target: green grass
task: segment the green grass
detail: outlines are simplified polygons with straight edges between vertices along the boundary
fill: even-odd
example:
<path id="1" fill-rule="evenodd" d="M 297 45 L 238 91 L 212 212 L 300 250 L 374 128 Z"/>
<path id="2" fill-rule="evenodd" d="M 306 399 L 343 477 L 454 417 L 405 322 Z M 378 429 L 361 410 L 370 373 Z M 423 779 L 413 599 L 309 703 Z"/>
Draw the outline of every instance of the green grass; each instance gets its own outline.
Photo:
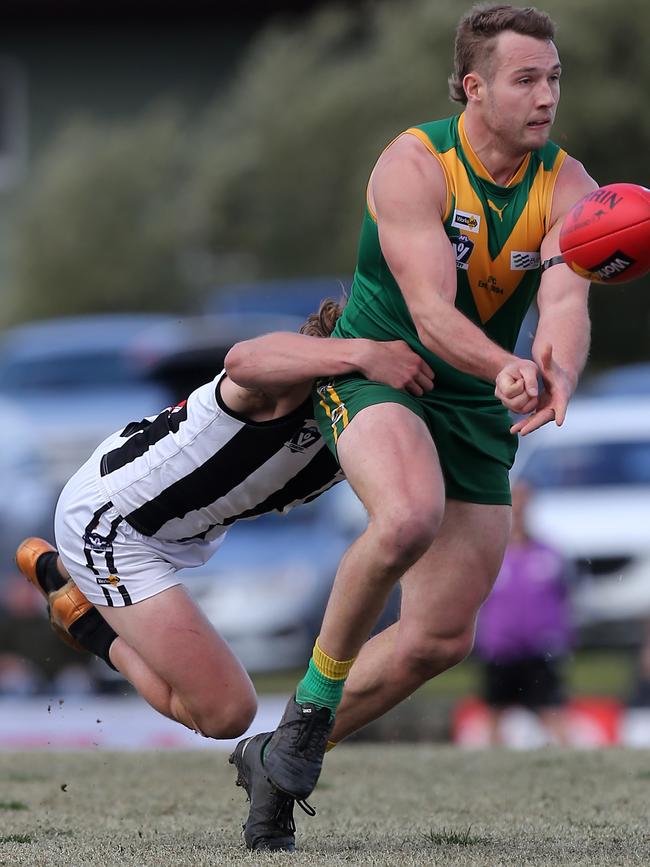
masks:
<path id="1" fill-rule="evenodd" d="M 0 836 L 0 845 L 10 843 L 20 844 L 31 843 L 34 841 L 32 835 L 14 834 L 10 834 L 5 836 Z M 3 861 L 2 863 L 8 863 Z"/>
<path id="2" fill-rule="evenodd" d="M 243 791 L 234 787 L 234 773 L 222 751 L 154 754 L 62 753 L 0 754 L 0 775 L 5 799 L 28 804 L 28 811 L 0 812 L 0 864 L 4 867 L 159 867 L 192 867 L 289 864 L 293 867 L 418 867 L 429 864 L 445 867 L 483 867 L 533 865 L 540 867 L 625 867 L 650 864 L 650 837 L 647 824 L 649 752 L 614 749 L 596 752 L 549 750 L 528 753 L 499 751 L 469 752 L 429 745 L 341 745 L 327 757 L 322 784 L 310 799 L 319 814 L 311 819 L 296 809 L 298 852 L 293 855 L 246 853 L 240 833 L 247 809 Z M 19 780 L 37 772 L 41 779 Z"/>
<path id="3" fill-rule="evenodd" d="M 477 837 L 471 835 L 471 825 L 462 832 L 451 830 L 444 828 L 440 831 L 436 831 L 432 829 L 427 833 L 423 835 L 426 841 L 438 845 L 452 845 L 467 846 L 478 845 L 485 842 L 486 838 Z"/>

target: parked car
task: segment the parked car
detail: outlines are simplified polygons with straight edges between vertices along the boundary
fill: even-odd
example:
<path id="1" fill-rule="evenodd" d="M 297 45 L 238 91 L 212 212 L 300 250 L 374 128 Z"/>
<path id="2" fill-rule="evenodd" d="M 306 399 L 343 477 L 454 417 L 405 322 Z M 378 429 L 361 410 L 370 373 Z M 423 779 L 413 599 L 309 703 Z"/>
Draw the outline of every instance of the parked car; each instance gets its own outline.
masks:
<path id="1" fill-rule="evenodd" d="M 634 395 L 650 397 L 650 362 L 640 362 L 613 367 L 588 377 L 581 389 L 581 393 L 587 396 L 595 397 L 602 396 L 628 398 Z"/>
<path id="2" fill-rule="evenodd" d="M 5 494 L 0 499 L 0 580 L 12 569 L 13 552 L 22 538 L 35 533 L 51 533 L 54 493 L 45 480 L 44 464 L 37 432 L 15 402 L 3 397 L 0 401 L 0 476 Z"/>
<path id="3" fill-rule="evenodd" d="M 254 282 L 231 284 L 222 287 L 210 295 L 207 301 L 206 310 L 213 313 L 246 313 L 253 311 L 260 313 L 289 314 L 305 319 L 319 308 L 321 302 L 328 297 L 338 301 L 342 296 L 349 293 L 352 280 L 351 276 L 328 275 L 326 276 L 273 279 Z"/>
<path id="4" fill-rule="evenodd" d="M 562 429 L 550 424 L 522 440 L 512 477 L 526 480 L 536 492 L 531 503 L 530 517 L 533 533 L 558 547 L 574 563 L 576 576 L 572 591 L 575 614 L 585 641 L 609 641 L 633 644 L 638 638 L 637 621 L 650 614 L 650 407 L 650 398 L 578 397 L 572 402 Z M 614 587 L 626 605 L 614 605 L 611 600 L 617 595 Z"/>
<path id="5" fill-rule="evenodd" d="M 44 453 L 47 481 L 58 490 L 106 435 L 129 421 L 155 414 L 186 396 L 193 388 L 214 376 L 222 367 L 225 354 L 233 343 L 273 330 L 296 330 L 302 321 L 292 317 L 250 314 L 201 316 L 180 316 L 144 313 L 140 314 L 110 314 L 62 318 L 31 323 L 10 329 L 0 338 L 0 393 L 15 401 L 30 421 Z"/>

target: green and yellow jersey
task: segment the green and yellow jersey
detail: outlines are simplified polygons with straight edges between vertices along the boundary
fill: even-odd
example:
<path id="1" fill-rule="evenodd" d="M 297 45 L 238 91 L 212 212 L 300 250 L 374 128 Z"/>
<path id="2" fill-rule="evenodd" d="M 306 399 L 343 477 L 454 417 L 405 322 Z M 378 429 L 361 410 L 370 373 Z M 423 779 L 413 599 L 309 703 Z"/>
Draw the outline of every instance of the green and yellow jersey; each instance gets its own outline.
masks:
<path id="1" fill-rule="evenodd" d="M 456 307 L 485 332 L 488 337 L 509 351 L 513 350 L 524 317 L 537 291 L 541 276 L 540 245 L 548 230 L 554 188 L 557 176 L 566 154 L 552 141 L 528 155 L 507 186 L 496 185 L 472 149 L 465 133 L 463 114 L 410 128 L 406 132 L 417 137 L 441 165 L 446 179 L 447 199 L 444 217 L 444 228 L 455 250 L 457 273 Z M 361 233 L 357 265 L 349 301 L 333 333 L 337 336 L 363 336 L 381 340 L 402 338 L 426 359 L 436 372 L 435 390 L 439 393 L 479 393 L 487 397 L 494 386 L 455 370 L 422 346 L 401 292 L 383 256 L 379 241 L 375 215 L 367 202 Z"/>
<path id="2" fill-rule="evenodd" d="M 339 437 L 358 412 L 369 406 L 388 402 L 404 405 L 423 419 L 435 441 L 448 497 L 475 503 L 510 504 L 509 473 L 517 447 L 517 437 L 509 433 L 511 421 L 508 411 L 494 395 L 494 384 L 459 371 L 425 348 L 419 338 L 402 293 L 389 268 L 380 248 L 376 217 L 367 205 L 362 227 L 357 265 L 350 298 L 333 332 L 335 336 L 382 340 L 403 339 L 428 362 L 435 373 L 434 389 L 419 398 L 356 374 L 318 383 L 313 396 L 318 427 L 335 455 Z M 406 133 L 417 136 L 443 169 L 448 190 L 443 225 L 455 251 L 457 275 L 456 307 L 494 341 L 512 352 L 525 314 L 539 287 L 541 274 L 540 245 L 549 228 L 553 189 L 566 154 L 551 142 L 528 155 L 507 187 L 495 184 L 469 145 L 462 115 L 410 128 Z"/>

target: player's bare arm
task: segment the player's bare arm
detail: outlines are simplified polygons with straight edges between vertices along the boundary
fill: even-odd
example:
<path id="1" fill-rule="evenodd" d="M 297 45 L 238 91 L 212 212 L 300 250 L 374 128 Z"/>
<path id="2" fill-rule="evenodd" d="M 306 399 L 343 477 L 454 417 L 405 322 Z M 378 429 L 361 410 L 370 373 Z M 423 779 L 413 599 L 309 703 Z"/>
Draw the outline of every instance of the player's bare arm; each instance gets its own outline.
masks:
<path id="1" fill-rule="evenodd" d="M 307 397 L 315 379 L 324 376 L 337 376 L 355 372 L 419 396 L 433 387 L 433 372 L 427 363 L 402 341 L 379 342 L 360 338 L 351 339 L 314 337 L 290 332 L 276 332 L 236 344 L 228 353 L 225 360 L 225 368 L 228 375 L 222 386 L 222 396 L 231 409 L 246 414 L 267 411 L 281 415 L 296 407 Z"/>
<path id="2" fill-rule="evenodd" d="M 408 133 L 399 138 L 382 154 L 372 174 L 369 192 L 370 204 L 376 215 L 382 251 L 406 301 L 423 345 L 461 371 L 496 383 L 496 395 L 508 408 L 518 412 L 530 412 L 537 404 L 537 368 L 534 362 L 517 358 L 492 341 L 455 307 L 456 269 L 452 246 L 444 230 L 442 219 L 446 208 L 446 184 L 442 167 L 418 139 Z"/>
<path id="3" fill-rule="evenodd" d="M 556 264 L 543 273 L 537 297 L 539 312 L 539 321 L 532 349 L 533 357 L 540 369 L 544 386 L 538 406 L 532 416 L 513 425 L 512 431 L 525 435 L 554 419 L 558 426 L 563 423 L 569 401 L 586 362 L 590 340 L 590 325 L 588 311 L 589 282 L 577 274 L 565 264 Z M 560 255 L 559 236 L 565 216 L 581 197 L 597 188 L 597 184 L 587 173 L 581 163 L 568 156 L 558 175 L 550 219 L 551 228 L 541 244 L 541 260 L 545 261 Z"/>

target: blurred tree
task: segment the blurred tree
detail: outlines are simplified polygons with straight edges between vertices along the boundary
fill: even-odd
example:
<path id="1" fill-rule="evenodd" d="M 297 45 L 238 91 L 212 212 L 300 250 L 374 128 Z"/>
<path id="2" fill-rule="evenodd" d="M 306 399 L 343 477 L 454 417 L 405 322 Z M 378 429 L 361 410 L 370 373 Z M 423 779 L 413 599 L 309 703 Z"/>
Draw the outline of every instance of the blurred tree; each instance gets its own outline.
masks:
<path id="1" fill-rule="evenodd" d="M 250 253 L 247 267 L 256 269 L 245 277 L 311 273 L 344 273 L 353 267 L 363 206 L 363 194 L 370 169 L 380 149 L 403 127 L 450 111 L 445 84 L 451 61 L 453 28 L 458 14 L 453 2 L 437 4 L 412 3 L 406 16 L 401 4 L 380 4 L 362 11 L 334 7 L 314 16 L 302 29 L 271 29 L 264 33 L 246 57 L 234 87 L 206 116 L 194 198 L 206 246 Z"/>
<path id="2" fill-rule="evenodd" d="M 170 106 L 157 106 L 134 125 L 102 125 L 82 120 L 72 121 L 53 142 L 33 174 L 30 187 L 15 224 L 10 251 L 17 294 L 14 303 L 14 318 L 40 317 L 87 311 L 110 311 L 154 308 L 177 309 L 185 307 L 181 263 L 185 248 L 181 199 L 188 180 L 187 131 L 177 110 Z"/>
<path id="3" fill-rule="evenodd" d="M 203 288 L 233 281 L 308 274 L 349 272 L 353 269 L 366 180 L 380 149 L 405 126 L 453 113 L 445 84 L 452 65 L 454 27 L 465 6 L 451 0 L 384 1 L 360 8 L 330 5 L 302 22 L 264 29 L 244 57 L 232 88 L 218 94 L 199 122 L 190 127 L 174 112 L 154 112 L 131 128 L 106 129 L 77 124 L 60 137 L 41 164 L 17 225 L 15 275 L 20 317 L 55 309 L 122 309 L 136 306 L 183 307 L 194 302 Z M 616 180 L 646 182 L 650 131 L 647 97 L 650 81 L 650 9 L 645 0 L 629 0 L 621 7 L 604 0 L 550 0 L 541 4 L 558 23 L 558 43 L 567 76 L 554 138 L 587 166 L 599 183 Z M 600 364 L 643 356 L 650 336 L 650 309 L 646 287 L 593 288 L 594 358 Z"/>

